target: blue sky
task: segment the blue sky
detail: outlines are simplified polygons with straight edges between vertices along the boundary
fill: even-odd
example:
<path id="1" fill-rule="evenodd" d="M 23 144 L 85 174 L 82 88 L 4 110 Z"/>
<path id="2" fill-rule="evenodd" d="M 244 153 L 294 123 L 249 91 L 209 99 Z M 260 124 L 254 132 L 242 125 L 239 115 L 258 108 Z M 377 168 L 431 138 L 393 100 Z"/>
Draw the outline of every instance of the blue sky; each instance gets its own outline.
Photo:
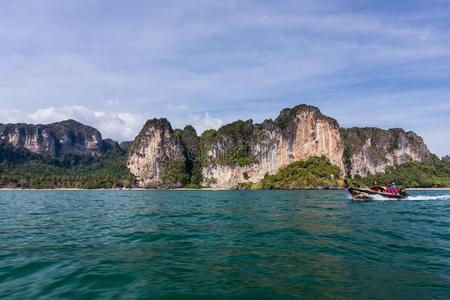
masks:
<path id="1" fill-rule="evenodd" d="M 342 126 L 402 127 L 420 133 L 434 153 L 442 155 L 450 152 L 450 1 L 439 0 L 409 1 L 304 1 L 186 0 L 182 1 L 98 0 L 16 0 L 0 2 L 0 123 L 15 122 L 47 123 L 69 118 L 73 118 L 99 128 L 104 136 L 122 140 L 133 139 L 147 118 L 166 116 L 176 128 L 191 123 L 201 131 L 207 128 L 216 128 L 229 121 L 252 118 L 257 121 L 276 116 L 281 109 L 303 103 L 318 106 L 324 113 L 337 119 Z"/>

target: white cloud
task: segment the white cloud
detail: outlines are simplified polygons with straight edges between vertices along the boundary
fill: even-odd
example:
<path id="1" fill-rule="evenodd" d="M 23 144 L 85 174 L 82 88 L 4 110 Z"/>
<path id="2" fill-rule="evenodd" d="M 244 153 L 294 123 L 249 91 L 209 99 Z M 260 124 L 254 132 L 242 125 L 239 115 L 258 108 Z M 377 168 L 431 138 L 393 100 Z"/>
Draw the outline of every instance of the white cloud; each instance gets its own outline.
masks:
<path id="1" fill-rule="evenodd" d="M 36 111 L 27 115 L 29 119 L 35 122 L 50 123 L 70 119 L 78 119 L 76 120 L 84 119 L 91 120 L 99 118 L 98 112 L 92 111 L 85 107 L 80 105 L 71 105 L 73 106 L 53 107 L 41 108 Z"/>
<path id="2" fill-rule="evenodd" d="M 41 108 L 31 113 L 27 114 L 17 110 L 0 110 L 0 114 L 1 122 L 15 123 L 20 122 L 46 124 L 71 119 L 76 120 L 84 124 L 89 125 L 99 130 L 102 134 L 104 138 L 112 138 L 120 141 L 129 140 L 133 140 L 144 124 L 145 120 L 142 115 L 125 112 L 99 111 L 95 110 L 79 105 L 68 105 L 70 106 L 52 107 Z"/>
<path id="3" fill-rule="evenodd" d="M 209 113 L 207 112 L 203 114 L 189 114 L 189 118 L 192 125 L 197 131 L 199 134 L 208 129 L 216 129 L 223 125 L 224 125 L 224 121 L 222 119 L 218 118 L 211 117 Z"/>

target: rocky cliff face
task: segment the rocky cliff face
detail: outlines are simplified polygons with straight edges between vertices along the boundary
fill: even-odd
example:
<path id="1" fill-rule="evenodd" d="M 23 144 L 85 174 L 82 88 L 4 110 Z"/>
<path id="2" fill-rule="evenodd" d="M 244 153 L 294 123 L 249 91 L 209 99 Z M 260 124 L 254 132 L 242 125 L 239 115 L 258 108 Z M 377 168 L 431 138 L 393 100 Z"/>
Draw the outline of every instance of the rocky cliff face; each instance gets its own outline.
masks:
<path id="1" fill-rule="evenodd" d="M 412 132 L 407 132 L 402 129 L 394 129 L 384 130 L 377 128 L 351 128 L 349 129 L 341 129 L 341 133 L 345 146 L 345 150 L 343 159 L 348 176 L 352 176 L 359 175 L 363 177 L 372 174 L 385 171 L 387 167 L 413 161 L 421 162 L 428 161 L 430 162 L 437 159 L 429 150 L 421 138 L 416 134 Z"/>
<path id="2" fill-rule="evenodd" d="M 252 120 L 234 122 L 224 126 L 217 130 L 207 130 L 199 138 L 191 125 L 182 130 L 173 130 L 169 122 L 164 119 L 149 120 L 130 148 L 128 164 L 131 173 L 135 175 L 139 186 L 144 187 L 170 187 L 179 186 L 184 183 L 199 184 L 219 188 L 231 188 L 261 181 L 266 174 L 274 174 L 284 167 L 295 161 L 305 160 L 311 157 L 323 156 L 342 170 L 342 175 L 354 176 L 359 175 L 364 176 L 384 171 L 387 167 L 412 161 L 432 161 L 437 159 L 428 149 L 421 138 L 414 133 L 398 129 L 385 130 L 374 128 L 361 128 L 341 129 L 337 121 L 322 114 L 318 108 L 301 104 L 291 109 L 284 109 L 275 120 L 267 120 L 260 124 L 254 124 Z"/>
<path id="3" fill-rule="evenodd" d="M 148 121 L 133 143 L 129 151 L 129 156 L 127 165 L 131 172 L 136 178 L 136 182 L 139 187 L 147 188 L 170 187 L 176 187 L 181 186 L 183 178 L 182 177 L 185 173 L 184 167 L 185 161 L 183 154 L 182 147 L 173 130 L 170 123 L 165 119 L 153 119 Z"/>
<path id="4" fill-rule="evenodd" d="M 10 144 L 17 148 L 23 148 L 40 155 L 55 157 L 61 155 L 101 155 L 103 142 L 102 137 L 99 131 L 91 127 L 82 124 L 73 120 L 66 121 L 45 125 L 15 124 L 0 124 L 0 141 Z"/>
<path id="5" fill-rule="evenodd" d="M 266 174 L 274 174 L 281 168 L 295 161 L 303 160 L 313 156 L 325 156 L 334 164 L 343 168 L 342 158 L 344 149 L 340 136 L 339 125 L 335 120 L 321 114 L 317 108 L 305 105 L 301 105 L 291 109 L 285 109 L 275 121 L 267 120 L 261 124 L 253 125 L 251 120 L 246 122 L 236 122 L 219 129 L 215 138 L 207 147 L 205 164 L 202 172 L 204 183 L 217 188 L 231 188 L 240 184 L 255 183 L 263 179 Z"/>

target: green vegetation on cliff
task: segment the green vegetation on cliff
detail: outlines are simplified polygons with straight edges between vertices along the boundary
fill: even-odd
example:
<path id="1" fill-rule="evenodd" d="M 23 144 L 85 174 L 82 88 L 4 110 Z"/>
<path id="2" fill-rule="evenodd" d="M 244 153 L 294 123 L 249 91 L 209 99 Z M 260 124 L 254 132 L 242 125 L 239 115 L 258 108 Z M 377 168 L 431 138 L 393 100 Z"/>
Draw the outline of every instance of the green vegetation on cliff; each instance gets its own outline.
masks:
<path id="1" fill-rule="evenodd" d="M 182 162 L 178 162 L 178 168 L 181 173 L 181 177 L 177 179 L 179 179 L 183 186 L 195 188 L 200 187 L 202 180 L 201 170 L 202 168 L 202 153 L 200 153 L 200 140 L 194 127 L 188 124 L 183 130 L 175 130 L 176 137 L 181 145 L 183 149 L 184 162 L 184 168 L 181 163 Z"/>
<path id="2" fill-rule="evenodd" d="M 182 145 L 188 150 L 186 154 L 187 168 L 190 178 L 187 187 L 200 187 L 203 180 L 202 173 L 202 168 L 208 164 L 231 165 L 245 166 L 256 161 L 255 157 L 251 155 L 250 148 L 253 132 L 253 125 L 251 120 L 245 121 L 240 120 L 221 127 L 217 130 L 206 130 L 199 138 L 195 139 L 194 136 L 195 130 L 189 127 L 180 132 L 178 136 L 183 137 L 187 129 L 190 134 L 188 135 L 191 147 L 187 146 L 185 138 L 182 138 Z M 208 152 L 213 149 L 218 156 L 214 159 L 208 158 Z"/>
<path id="3" fill-rule="evenodd" d="M 345 167 L 347 171 L 347 177 L 350 177 L 350 173 L 352 168 L 352 162 L 351 158 L 356 154 L 360 153 L 364 153 L 366 159 L 374 165 L 383 164 L 388 161 L 387 156 L 391 155 L 394 151 L 399 150 L 406 146 L 412 148 L 416 153 L 420 157 L 426 162 L 433 163 L 437 161 L 437 157 L 430 153 L 422 138 L 413 132 L 408 132 L 399 128 L 394 128 L 386 130 L 374 127 L 360 128 L 341 128 L 340 132 L 344 145 L 344 154 L 343 159 Z"/>
<path id="4" fill-rule="evenodd" d="M 322 188 L 342 188 L 348 185 L 353 186 L 369 186 L 377 184 L 388 185 L 393 182 L 400 184 L 406 188 L 416 188 L 420 187 L 429 188 L 450 187 L 450 163 L 445 160 L 436 163 L 416 162 L 412 162 L 388 168 L 385 173 L 381 173 L 362 178 L 358 176 L 351 178 L 344 179 L 340 177 L 341 172 L 339 167 L 333 165 L 324 157 L 312 157 L 307 160 L 294 162 L 281 169 L 274 175 L 266 175 L 263 180 L 250 186 L 253 189 L 287 189 Z M 248 188 L 250 185 L 242 185 L 243 188 Z"/>
<path id="5" fill-rule="evenodd" d="M 279 128 L 284 129 L 295 123 L 295 120 L 299 112 L 314 112 L 318 116 L 324 119 L 326 119 L 332 123 L 337 127 L 339 126 L 336 120 L 327 116 L 323 115 L 317 107 L 312 106 L 304 104 L 300 104 L 292 108 L 286 108 L 281 111 L 279 115 L 274 122 Z"/>
<path id="6" fill-rule="evenodd" d="M 20 124 L 0 124 L 0 140 L 3 142 L 10 142 L 17 148 L 27 148 L 38 154 L 55 157 L 65 155 L 73 155 L 92 154 L 99 155 L 104 151 L 102 143 L 102 137 L 100 132 L 94 128 L 80 123 L 74 120 L 68 120 L 46 125 L 37 125 L 18 123 Z"/>
<path id="7" fill-rule="evenodd" d="M 162 177 L 163 183 L 169 186 L 183 186 L 189 183 L 190 178 L 184 159 L 179 159 L 181 160 L 167 161 L 164 164 L 164 172 Z"/>
<path id="8" fill-rule="evenodd" d="M 165 118 L 154 118 L 147 121 L 144 126 L 136 137 L 134 141 L 129 146 L 128 152 L 133 152 L 137 149 L 139 149 L 145 146 L 145 142 L 151 137 L 154 128 L 160 129 L 163 132 L 167 130 L 167 131 L 172 133 L 173 131 L 172 127 L 169 121 Z"/>
<path id="9" fill-rule="evenodd" d="M 340 178 L 341 171 L 339 167 L 332 165 L 328 159 L 324 157 L 312 157 L 307 160 L 294 162 L 281 169 L 274 175 L 266 175 L 262 181 L 251 186 L 252 189 L 293 189 L 318 188 L 343 187 L 345 184 L 344 180 Z"/>
<path id="10" fill-rule="evenodd" d="M 253 134 L 253 124 L 252 120 L 245 121 L 239 120 L 226 125 L 225 125 L 218 129 L 217 133 L 214 137 L 215 141 L 206 141 L 202 144 L 207 145 L 211 145 L 211 142 L 215 142 L 217 146 L 221 149 L 219 156 L 214 162 L 221 165 L 234 165 L 245 166 L 254 163 L 256 159 L 255 157 L 251 155 L 251 145 Z"/>
<path id="11" fill-rule="evenodd" d="M 362 178 L 358 176 L 352 179 L 347 179 L 348 184 L 354 186 L 364 186 L 362 185 L 370 186 L 376 184 L 387 185 L 393 182 L 395 182 L 406 188 L 415 188 L 422 187 L 426 188 L 439 187 L 450 187 L 450 164 L 443 161 L 433 163 L 421 162 L 410 162 L 397 166 L 389 167 L 385 173 L 380 173 Z"/>

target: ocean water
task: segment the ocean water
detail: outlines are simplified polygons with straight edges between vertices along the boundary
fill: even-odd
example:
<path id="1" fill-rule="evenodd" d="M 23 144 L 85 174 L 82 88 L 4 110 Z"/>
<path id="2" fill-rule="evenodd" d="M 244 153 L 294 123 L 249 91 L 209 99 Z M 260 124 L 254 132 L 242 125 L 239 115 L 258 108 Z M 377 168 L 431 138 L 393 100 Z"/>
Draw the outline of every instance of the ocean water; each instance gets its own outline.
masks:
<path id="1" fill-rule="evenodd" d="M 16 191 L 0 191 L 0 298 L 5 299 L 334 299 L 450 299 L 450 191 L 414 191 L 412 197 L 404 201 L 352 202 L 344 191 Z"/>

